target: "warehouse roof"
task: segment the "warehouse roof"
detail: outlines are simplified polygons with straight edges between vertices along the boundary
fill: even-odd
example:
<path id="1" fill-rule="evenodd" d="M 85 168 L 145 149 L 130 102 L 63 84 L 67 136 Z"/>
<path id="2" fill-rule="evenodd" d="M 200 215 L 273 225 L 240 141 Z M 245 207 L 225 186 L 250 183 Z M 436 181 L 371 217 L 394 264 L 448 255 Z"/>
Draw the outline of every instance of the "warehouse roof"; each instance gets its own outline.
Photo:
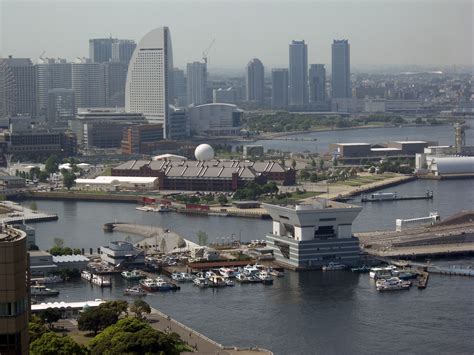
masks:
<path id="1" fill-rule="evenodd" d="M 436 171 L 440 174 L 474 174 L 474 157 L 434 157 L 432 164 L 432 170 Z"/>
<path id="2" fill-rule="evenodd" d="M 156 181 L 158 177 L 141 177 L 109 176 L 99 176 L 94 179 L 76 179 L 76 184 L 101 184 L 122 183 L 120 182 L 127 183 L 136 183 L 140 184 L 148 183 L 152 183 Z"/>

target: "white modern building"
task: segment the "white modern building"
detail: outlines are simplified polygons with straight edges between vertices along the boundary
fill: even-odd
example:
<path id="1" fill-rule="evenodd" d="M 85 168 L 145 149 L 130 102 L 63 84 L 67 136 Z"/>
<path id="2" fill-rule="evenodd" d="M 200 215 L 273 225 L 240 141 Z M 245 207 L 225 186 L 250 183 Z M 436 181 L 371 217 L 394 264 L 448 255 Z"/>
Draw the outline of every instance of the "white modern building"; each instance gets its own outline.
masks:
<path id="1" fill-rule="evenodd" d="M 93 179 L 84 179 L 80 178 L 75 180 L 77 190 L 90 191 L 109 191 L 132 190 L 144 191 L 156 189 L 158 188 L 158 177 L 134 177 L 112 176 L 99 176 Z"/>
<path id="2" fill-rule="evenodd" d="M 124 241 L 112 241 L 108 246 L 104 246 L 100 247 L 101 259 L 102 263 L 111 266 L 118 267 L 127 265 L 128 266 L 139 266 L 145 264 L 145 256 L 144 251 L 134 247 L 132 244 Z"/>
<path id="3" fill-rule="evenodd" d="M 358 262 L 360 253 L 358 239 L 352 236 L 352 223 L 363 207 L 321 199 L 314 199 L 311 204 L 285 205 L 262 204 L 273 220 L 272 233 L 266 236 L 267 246 L 273 249 L 275 260 L 285 266 L 296 269 L 305 269 L 318 268 L 331 262 L 341 263 L 345 265 L 353 265 Z"/>
<path id="4" fill-rule="evenodd" d="M 129 64 L 126 83 L 125 96 L 125 108 L 127 112 L 139 113 L 143 113 L 149 122 L 156 123 L 162 123 L 164 126 L 165 137 L 166 139 L 167 124 L 169 116 L 169 106 L 172 96 L 173 83 L 172 79 L 173 73 L 173 64 L 172 49 L 170 31 L 168 27 L 161 27 L 151 31 L 144 36 L 139 43 L 133 54 Z"/>
<path id="5" fill-rule="evenodd" d="M 236 105 L 220 103 L 213 103 L 196 106 L 189 108 L 188 113 L 191 132 L 200 135 L 218 136 L 225 135 L 235 135 L 240 133 L 241 127 L 241 119 L 242 111 Z"/>

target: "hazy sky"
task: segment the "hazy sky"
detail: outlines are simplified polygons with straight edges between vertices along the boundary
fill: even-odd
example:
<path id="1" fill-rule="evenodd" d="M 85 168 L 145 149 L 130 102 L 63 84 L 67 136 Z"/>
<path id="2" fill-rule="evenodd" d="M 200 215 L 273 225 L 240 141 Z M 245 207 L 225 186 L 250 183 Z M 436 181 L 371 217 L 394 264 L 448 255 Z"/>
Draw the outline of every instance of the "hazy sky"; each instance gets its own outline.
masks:
<path id="1" fill-rule="evenodd" d="M 119 38 L 139 40 L 147 32 L 156 27 L 170 26 L 175 66 L 183 67 L 184 63 L 201 59 L 202 52 L 215 37 L 216 41 L 209 54 L 210 66 L 243 68 L 252 57 L 259 57 L 266 67 L 288 66 L 288 44 L 293 39 L 304 39 L 308 45 L 308 63 L 330 63 L 332 39 L 349 39 L 351 46 L 351 64 L 436 64 L 449 65 L 456 64 L 473 65 L 473 0 L 413 0 L 279 1 L 264 0 L 258 1 L 148 1 L 76 0 L 48 1 L 0 0 L 0 56 L 30 57 L 35 59 L 45 50 L 47 57 L 63 57 L 71 59 L 77 56 L 88 56 L 88 39 L 112 35 Z"/>

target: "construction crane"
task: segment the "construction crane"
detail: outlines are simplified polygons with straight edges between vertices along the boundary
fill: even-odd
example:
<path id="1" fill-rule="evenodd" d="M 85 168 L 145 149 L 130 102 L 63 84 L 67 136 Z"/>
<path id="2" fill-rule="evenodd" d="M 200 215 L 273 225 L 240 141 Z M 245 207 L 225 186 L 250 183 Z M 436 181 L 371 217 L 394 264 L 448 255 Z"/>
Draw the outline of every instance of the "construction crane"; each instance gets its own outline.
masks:
<path id="1" fill-rule="evenodd" d="M 216 39 L 214 38 L 211 42 L 209 46 L 203 51 L 202 55 L 202 59 L 203 59 L 205 64 L 207 64 L 208 60 L 208 54 L 214 43 L 215 43 Z"/>

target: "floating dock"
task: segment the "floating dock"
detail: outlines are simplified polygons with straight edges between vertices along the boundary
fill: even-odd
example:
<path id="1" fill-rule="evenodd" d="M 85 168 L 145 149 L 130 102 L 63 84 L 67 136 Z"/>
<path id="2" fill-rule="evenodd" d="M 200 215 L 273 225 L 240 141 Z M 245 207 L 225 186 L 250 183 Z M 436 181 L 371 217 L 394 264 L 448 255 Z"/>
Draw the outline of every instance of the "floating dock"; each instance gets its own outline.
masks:
<path id="1" fill-rule="evenodd" d="M 433 191 L 427 191 L 424 195 L 406 196 L 398 196 L 396 192 L 394 193 L 374 193 L 369 195 L 363 194 L 361 198 L 361 202 L 376 202 L 393 201 L 416 200 L 429 199 L 433 199 Z"/>

